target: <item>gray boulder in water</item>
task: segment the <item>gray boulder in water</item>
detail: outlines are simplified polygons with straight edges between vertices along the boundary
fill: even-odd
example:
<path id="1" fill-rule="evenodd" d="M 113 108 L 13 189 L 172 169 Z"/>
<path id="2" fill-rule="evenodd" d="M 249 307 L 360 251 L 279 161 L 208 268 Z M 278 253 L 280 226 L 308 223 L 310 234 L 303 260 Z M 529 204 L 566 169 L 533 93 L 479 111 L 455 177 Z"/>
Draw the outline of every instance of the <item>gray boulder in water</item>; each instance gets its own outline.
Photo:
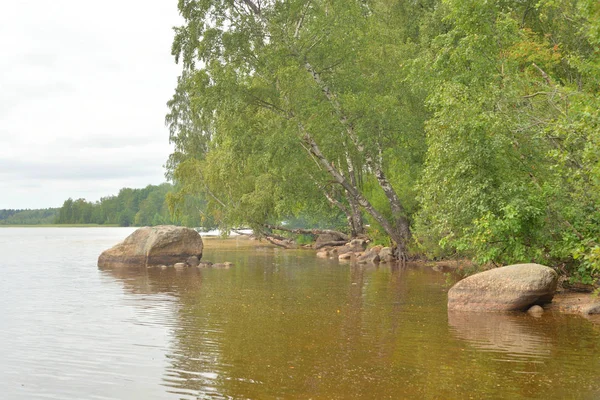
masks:
<path id="1" fill-rule="evenodd" d="M 99 256 L 98 263 L 99 268 L 147 267 L 165 265 L 173 265 L 177 263 L 185 263 L 189 257 L 195 256 L 200 261 L 203 249 L 203 242 L 198 232 L 189 228 L 173 226 L 140 227 L 130 235 L 122 242 L 105 251 Z"/>
<path id="2" fill-rule="evenodd" d="M 525 310 L 534 304 L 541 305 L 551 302 L 555 292 L 558 280 L 558 275 L 553 269 L 539 264 L 516 264 L 486 271 L 468 277 L 455 284 L 448 292 L 448 311 L 508 311 Z"/>

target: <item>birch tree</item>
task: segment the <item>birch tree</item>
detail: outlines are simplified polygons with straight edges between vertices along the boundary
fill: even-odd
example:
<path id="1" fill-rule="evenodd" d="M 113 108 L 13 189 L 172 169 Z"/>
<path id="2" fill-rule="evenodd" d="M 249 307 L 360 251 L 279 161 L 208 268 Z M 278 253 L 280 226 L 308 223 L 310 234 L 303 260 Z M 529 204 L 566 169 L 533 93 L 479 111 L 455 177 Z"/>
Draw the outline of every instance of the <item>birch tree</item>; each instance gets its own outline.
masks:
<path id="1" fill-rule="evenodd" d="M 405 64 L 413 57 L 417 23 L 413 16 L 424 7 L 389 2 L 333 1 L 298 1 L 274 2 L 257 0 L 199 1 L 180 0 L 178 5 L 186 24 L 176 29 L 173 53 L 184 69 L 167 120 L 176 149 L 170 161 L 171 170 L 177 180 L 192 182 L 212 194 L 215 211 L 227 216 L 231 222 L 263 223 L 291 212 L 294 208 L 327 201 L 346 214 L 352 233 L 361 233 L 363 213 L 382 228 L 396 246 L 398 256 L 406 260 L 411 234 L 410 221 L 414 197 L 412 181 L 417 176 L 425 147 L 422 126 L 425 115 L 421 92 L 406 82 Z M 366 181 L 376 182 L 376 190 L 365 191 Z M 373 198 L 386 199 L 374 206 Z"/>

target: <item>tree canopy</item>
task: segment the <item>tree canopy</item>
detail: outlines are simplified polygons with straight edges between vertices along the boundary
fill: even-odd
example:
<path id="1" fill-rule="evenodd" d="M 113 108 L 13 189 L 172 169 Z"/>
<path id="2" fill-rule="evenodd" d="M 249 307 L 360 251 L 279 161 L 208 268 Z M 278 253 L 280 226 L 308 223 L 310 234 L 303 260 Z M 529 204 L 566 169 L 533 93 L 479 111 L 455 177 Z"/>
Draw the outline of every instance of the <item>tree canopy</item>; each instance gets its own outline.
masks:
<path id="1" fill-rule="evenodd" d="M 224 229 L 250 224 L 258 233 L 273 223 L 311 216 L 318 222 L 334 225 L 345 219 L 349 234 L 363 234 L 367 222 L 370 234 L 391 241 L 399 257 L 406 258 L 411 251 L 437 256 L 467 256 L 483 263 L 538 261 L 568 268 L 582 279 L 589 280 L 600 270 L 599 153 L 600 6 L 594 0 L 509 0 L 494 2 L 446 0 L 371 0 L 367 1 L 315 0 L 266 1 L 258 0 L 179 0 L 179 9 L 185 24 L 176 28 L 172 52 L 182 69 L 166 120 L 175 149 L 166 167 L 179 189 L 170 197 L 174 208 L 188 196 L 202 193 L 206 201 L 205 213 Z"/>

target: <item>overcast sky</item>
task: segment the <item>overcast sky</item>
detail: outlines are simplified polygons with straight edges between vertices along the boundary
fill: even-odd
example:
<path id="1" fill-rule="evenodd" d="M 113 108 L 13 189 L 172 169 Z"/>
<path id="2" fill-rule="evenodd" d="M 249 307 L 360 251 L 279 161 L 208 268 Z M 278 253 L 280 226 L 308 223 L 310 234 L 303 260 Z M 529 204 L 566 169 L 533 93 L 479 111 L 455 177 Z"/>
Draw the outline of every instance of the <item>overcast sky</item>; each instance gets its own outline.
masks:
<path id="1" fill-rule="evenodd" d="M 0 3 L 0 208 L 41 208 L 61 206 L 66 198 L 84 198 L 94 201 L 103 196 L 117 194 L 121 187 L 138 187 L 165 182 L 163 166 L 171 150 L 164 121 L 167 110 L 166 104 L 174 90 L 179 69 L 169 51 L 173 35 L 172 27 L 181 23 L 177 8 L 177 0 L 106 0 L 99 2 L 75 0 L 20 0 Z"/>

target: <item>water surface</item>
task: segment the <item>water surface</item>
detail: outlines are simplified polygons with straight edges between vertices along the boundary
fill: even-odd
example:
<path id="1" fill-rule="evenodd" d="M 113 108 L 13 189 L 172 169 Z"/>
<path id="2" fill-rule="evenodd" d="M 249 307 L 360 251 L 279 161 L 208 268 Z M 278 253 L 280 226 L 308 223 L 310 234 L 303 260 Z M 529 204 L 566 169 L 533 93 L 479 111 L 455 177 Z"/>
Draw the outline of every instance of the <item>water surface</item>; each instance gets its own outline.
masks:
<path id="1" fill-rule="evenodd" d="M 133 229 L 121 228 L 0 228 L 0 283 L 0 391 L 3 399 L 364 399 L 404 398 L 437 399 L 495 398 L 594 399 L 600 397 L 600 325 L 580 317 L 546 314 L 541 319 L 526 315 L 460 314 L 446 313 L 447 276 L 426 267 L 359 267 L 316 258 L 312 252 L 281 250 L 241 239 L 225 241 L 206 239 L 204 259 L 216 262 L 231 261 L 236 264 L 231 269 L 118 271 L 98 271 L 96 264 L 98 253 L 126 237 Z"/>

